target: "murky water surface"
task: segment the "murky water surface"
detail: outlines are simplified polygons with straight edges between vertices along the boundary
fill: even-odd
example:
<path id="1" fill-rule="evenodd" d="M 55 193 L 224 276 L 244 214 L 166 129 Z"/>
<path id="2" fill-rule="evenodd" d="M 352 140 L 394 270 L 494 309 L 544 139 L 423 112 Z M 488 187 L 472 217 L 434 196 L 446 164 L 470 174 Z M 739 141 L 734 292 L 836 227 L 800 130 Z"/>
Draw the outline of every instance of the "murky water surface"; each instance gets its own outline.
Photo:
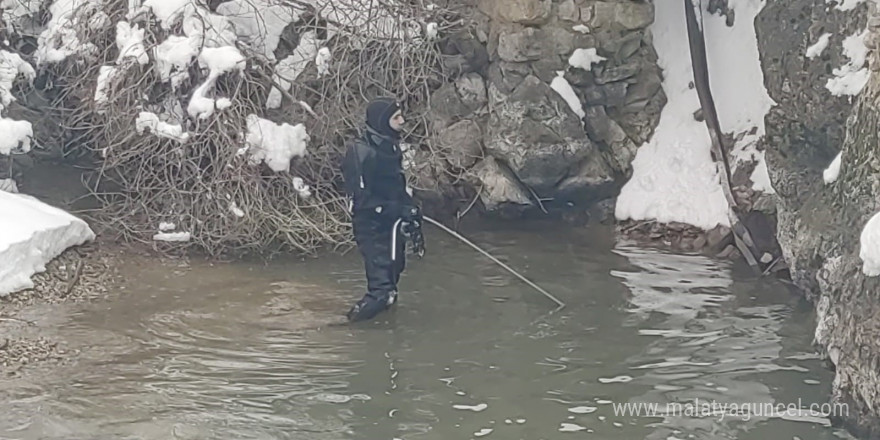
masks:
<path id="1" fill-rule="evenodd" d="M 313 260 L 247 264 L 131 267 L 126 292 L 107 303 L 30 311 L 45 331 L 81 352 L 73 366 L 35 367 L 19 378 L 0 378 L 0 439 L 576 439 L 847 439 L 822 416 L 833 409 L 810 406 L 826 402 L 832 377 L 810 347 L 813 326 L 809 308 L 777 282 L 756 280 L 740 267 L 698 256 L 671 255 L 615 241 L 610 229 L 548 229 L 543 225 L 486 224 L 466 229 L 468 236 L 569 304 L 556 315 L 551 302 L 485 258 L 433 228 L 427 230 L 429 253 L 424 260 L 410 260 L 397 309 L 370 324 L 338 325 L 348 306 L 360 296 L 361 262 L 356 253 Z"/>

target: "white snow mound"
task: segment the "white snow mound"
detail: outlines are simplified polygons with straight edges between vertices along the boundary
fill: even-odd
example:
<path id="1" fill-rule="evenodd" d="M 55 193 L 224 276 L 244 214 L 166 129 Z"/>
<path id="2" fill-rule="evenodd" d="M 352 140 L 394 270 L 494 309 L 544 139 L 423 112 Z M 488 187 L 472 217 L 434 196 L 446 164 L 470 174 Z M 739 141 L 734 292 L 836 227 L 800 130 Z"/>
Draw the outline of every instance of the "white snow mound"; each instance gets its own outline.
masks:
<path id="1" fill-rule="evenodd" d="M 48 263 L 70 247 L 80 245 L 95 238 L 95 234 L 85 222 L 60 209 L 48 205 L 30 196 L 0 191 L 0 297 L 34 286 L 31 275 L 45 271 Z"/>
<path id="2" fill-rule="evenodd" d="M 875 277 L 880 276 L 880 213 L 877 213 L 867 222 L 860 236 L 860 257 L 863 261 L 863 273 L 870 277 Z"/>
<path id="3" fill-rule="evenodd" d="M 251 163 L 258 163 L 263 160 L 274 172 L 289 171 L 290 160 L 296 156 L 305 156 L 306 148 L 310 138 L 303 123 L 292 126 L 286 123 L 280 125 L 252 114 L 248 116 L 247 122 L 248 128 L 247 143 L 251 153 L 250 159 Z"/>

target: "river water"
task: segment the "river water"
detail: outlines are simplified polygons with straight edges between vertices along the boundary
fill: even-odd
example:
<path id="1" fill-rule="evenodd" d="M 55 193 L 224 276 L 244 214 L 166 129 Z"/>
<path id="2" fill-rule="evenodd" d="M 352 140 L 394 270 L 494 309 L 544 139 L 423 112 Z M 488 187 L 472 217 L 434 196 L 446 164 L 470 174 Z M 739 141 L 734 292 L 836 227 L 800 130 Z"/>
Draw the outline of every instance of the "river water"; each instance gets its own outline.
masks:
<path id="1" fill-rule="evenodd" d="M 35 366 L 19 377 L 0 379 L 0 439 L 536 439 L 833 439 L 850 437 L 828 425 L 826 414 L 846 408 L 809 407 L 827 402 L 832 378 L 810 345 L 813 329 L 810 307 L 776 281 L 755 279 L 746 268 L 700 256 L 669 254 L 618 241 L 609 227 L 563 228 L 533 223 L 468 225 L 464 234 L 569 304 L 553 314 L 554 304 L 486 258 L 434 228 L 427 228 L 428 254 L 423 260 L 410 259 L 397 308 L 371 323 L 345 325 L 340 317 L 359 296 L 363 277 L 357 252 L 305 260 L 223 264 L 128 264 L 125 290 L 107 302 L 28 310 L 44 332 L 79 353 L 64 366 Z M 650 402 L 656 406 L 622 406 Z"/>

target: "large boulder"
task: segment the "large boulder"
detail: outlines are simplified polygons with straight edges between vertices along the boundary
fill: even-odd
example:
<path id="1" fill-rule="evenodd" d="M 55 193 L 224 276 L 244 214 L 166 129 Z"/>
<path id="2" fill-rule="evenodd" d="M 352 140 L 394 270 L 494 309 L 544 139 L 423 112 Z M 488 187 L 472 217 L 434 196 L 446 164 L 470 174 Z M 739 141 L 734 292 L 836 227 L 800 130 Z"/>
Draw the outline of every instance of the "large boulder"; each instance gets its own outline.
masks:
<path id="1" fill-rule="evenodd" d="M 495 156 L 504 158 L 518 178 L 540 195 L 552 195 L 560 182 L 579 171 L 584 161 L 594 161 L 591 171 L 598 180 L 613 178 L 613 171 L 601 160 L 599 151 L 586 135 L 579 117 L 571 111 L 568 105 L 550 86 L 531 74 L 509 95 L 493 105 L 484 142 L 487 150 Z"/>

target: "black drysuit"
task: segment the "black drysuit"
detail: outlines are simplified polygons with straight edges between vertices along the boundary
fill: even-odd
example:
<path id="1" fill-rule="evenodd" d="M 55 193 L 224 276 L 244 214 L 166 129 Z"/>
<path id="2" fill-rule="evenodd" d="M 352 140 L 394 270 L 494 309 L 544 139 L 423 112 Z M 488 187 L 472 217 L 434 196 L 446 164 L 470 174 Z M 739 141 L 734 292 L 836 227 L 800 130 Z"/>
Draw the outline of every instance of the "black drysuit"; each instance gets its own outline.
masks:
<path id="1" fill-rule="evenodd" d="M 368 109 L 367 132 L 363 138 L 358 139 L 348 148 L 343 164 L 346 190 L 351 198 L 351 206 L 355 239 L 364 260 L 368 292 L 349 314 L 350 319 L 368 319 L 387 307 L 396 299 L 398 281 L 406 265 L 405 258 L 406 242 L 400 230 L 402 222 L 411 220 L 417 212 L 412 199 L 406 190 L 406 181 L 402 166 L 402 154 L 397 133 L 388 126 L 388 120 L 397 108 L 393 102 L 375 103 Z"/>

